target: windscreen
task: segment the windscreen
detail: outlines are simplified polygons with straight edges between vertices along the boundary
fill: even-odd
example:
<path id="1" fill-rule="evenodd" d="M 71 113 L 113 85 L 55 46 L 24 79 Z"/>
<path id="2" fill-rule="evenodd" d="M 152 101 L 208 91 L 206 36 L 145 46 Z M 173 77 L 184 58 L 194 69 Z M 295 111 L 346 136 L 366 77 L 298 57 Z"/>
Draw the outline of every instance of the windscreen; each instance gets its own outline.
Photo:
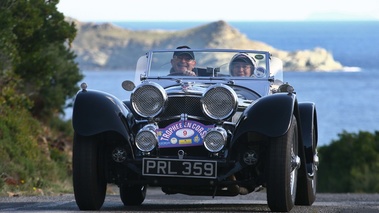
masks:
<path id="1" fill-rule="evenodd" d="M 261 52 L 219 51 L 187 50 L 157 51 L 150 52 L 149 59 L 148 70 L 146 74 L 149 76 L 187 76 L 194 77 L 192 76 L 201 77 L 238 77 L 261 78 L 265 78 L 269 77 L 268 66 L 269 55 Z"/>

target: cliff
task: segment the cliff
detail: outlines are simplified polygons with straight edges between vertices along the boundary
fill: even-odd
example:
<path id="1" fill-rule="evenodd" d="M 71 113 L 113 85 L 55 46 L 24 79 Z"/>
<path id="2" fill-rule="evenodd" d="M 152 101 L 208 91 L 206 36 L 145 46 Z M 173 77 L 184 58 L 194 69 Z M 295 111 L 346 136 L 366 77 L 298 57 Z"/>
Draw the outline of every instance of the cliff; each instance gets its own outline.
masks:
<path id="1" fill-rule="evenodd" d="M 312 50 L 303 50 L 291 52 L 280 50 L 273 47 L 262 42 L 250 40 L 243 34 L 236 29 L 229 25 L 224 21 L 219 21 L 196 27 L 180 31 L 169 31 L 153 30 L 135 31 L 124 29 L 108 23 L 102 24 L 86 23 L 82 23 L 75 20 L 69 20 L 75 22 L 78 30 L 77 36 L 73 43 L 72 47 L 77 55 L 77 61 L 82 70 L 119 70 L 134 69 L 137 59 L 151 49 L 173 49 L 181 45 L 187 45 L 193 48 L 225 48 L 266 50 L 271 52 L 273 56 L 278 57 L 284 61 L 284 70 L 301 71 L 326 71 L 341 70 L 343 66 L 334 60 L 332 54 L 322 48 L 316 48 Z"/>

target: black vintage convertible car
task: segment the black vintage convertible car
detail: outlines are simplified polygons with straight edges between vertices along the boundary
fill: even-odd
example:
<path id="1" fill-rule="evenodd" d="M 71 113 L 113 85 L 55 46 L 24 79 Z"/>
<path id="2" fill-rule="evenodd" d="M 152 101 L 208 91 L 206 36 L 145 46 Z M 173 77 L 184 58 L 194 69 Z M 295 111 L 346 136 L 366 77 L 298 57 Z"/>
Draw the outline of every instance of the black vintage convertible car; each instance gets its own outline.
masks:
<path id="1" fill-rule="evenodd" d="M 136 68 L 136 77 L 134 81 L 126 80 L 120 86 L 131 93 L 130 100 L 121 100 L 108 93 L 89 89 L 84 82 L 75 99 L 73 110 L 74 145 L 73 150 L 73 183 L 76 202 L 80 210 L 99 210 L 105 201 L 107 184 L 112 183 L 119 187 L 121 199 L 124 205 L 141 205 L 145 199 L 147 187 L 160 187 L 164 193 L 209 196 L 230 196 L 245 195 L 262 189 L 266 190 L 268 206 L 273 211 L 290 211 L 294 205 L 312 205 L 316 196 L 316 177 L 319 162 L 317 152 L 317 116 L 315 104 L 310 102 L 299 102 L 294 88 L 283 80 L 282 61 L 265 51 L 222 49 L 189 49 L 152 50 L 139 58 Z"/>

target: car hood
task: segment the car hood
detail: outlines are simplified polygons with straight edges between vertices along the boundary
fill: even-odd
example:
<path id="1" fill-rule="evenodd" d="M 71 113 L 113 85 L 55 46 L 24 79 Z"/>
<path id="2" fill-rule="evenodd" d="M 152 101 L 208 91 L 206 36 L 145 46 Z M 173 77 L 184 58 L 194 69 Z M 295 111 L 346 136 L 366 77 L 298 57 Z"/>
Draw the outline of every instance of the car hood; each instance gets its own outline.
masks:
<path id="1" fill-rule="evenodd" d="M 192 82 L 184 82 L 186 83 L 182 83 L 179 85 L 175 85 L 167 87 L 165 89 L 169 97 L 176 96 L 186 95 L 191 96 L 202 96 L 209 87 L 213 85 L 213 84 L 196 83 Z M 242 92 L 241 88 L 237 88 L 232 86 L 230 87 L 235 90 L 237 94 L 238 98 L 238 104 L 239 108 L 245 108 L 258 98 L 259 97 L 246 89 L 245 88 Z M 246 93 L 251 93 L 252 97 L 246 98 Z"/>
<path id="2" fill-rule="evenodd" d="M 186 83 L 182 83 L 179 85 L 170 86 L 165 88 L 166 92 L 167 92 L 168 96 L 173 95 L 183 94 L 183 95 L 187 94 L 188 96 L 189 94 L 196 95 L 202 95 L 211 84 L 196 83 L 190 82 L 184 82 Z"/>

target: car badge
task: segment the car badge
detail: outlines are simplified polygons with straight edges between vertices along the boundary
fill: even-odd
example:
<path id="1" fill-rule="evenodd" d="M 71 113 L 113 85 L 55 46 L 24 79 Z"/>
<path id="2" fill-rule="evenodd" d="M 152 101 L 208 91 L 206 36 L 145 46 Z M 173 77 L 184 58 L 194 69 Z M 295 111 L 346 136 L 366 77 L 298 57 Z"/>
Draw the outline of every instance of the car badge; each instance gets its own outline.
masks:
<path id="1" fill-rule="evenodd" d="M 186 92 L 188 92 L 189 89 L 191 89 L 192 85 L 188 83 L 183 83 L 181 86 L 183 91 Z"/>

